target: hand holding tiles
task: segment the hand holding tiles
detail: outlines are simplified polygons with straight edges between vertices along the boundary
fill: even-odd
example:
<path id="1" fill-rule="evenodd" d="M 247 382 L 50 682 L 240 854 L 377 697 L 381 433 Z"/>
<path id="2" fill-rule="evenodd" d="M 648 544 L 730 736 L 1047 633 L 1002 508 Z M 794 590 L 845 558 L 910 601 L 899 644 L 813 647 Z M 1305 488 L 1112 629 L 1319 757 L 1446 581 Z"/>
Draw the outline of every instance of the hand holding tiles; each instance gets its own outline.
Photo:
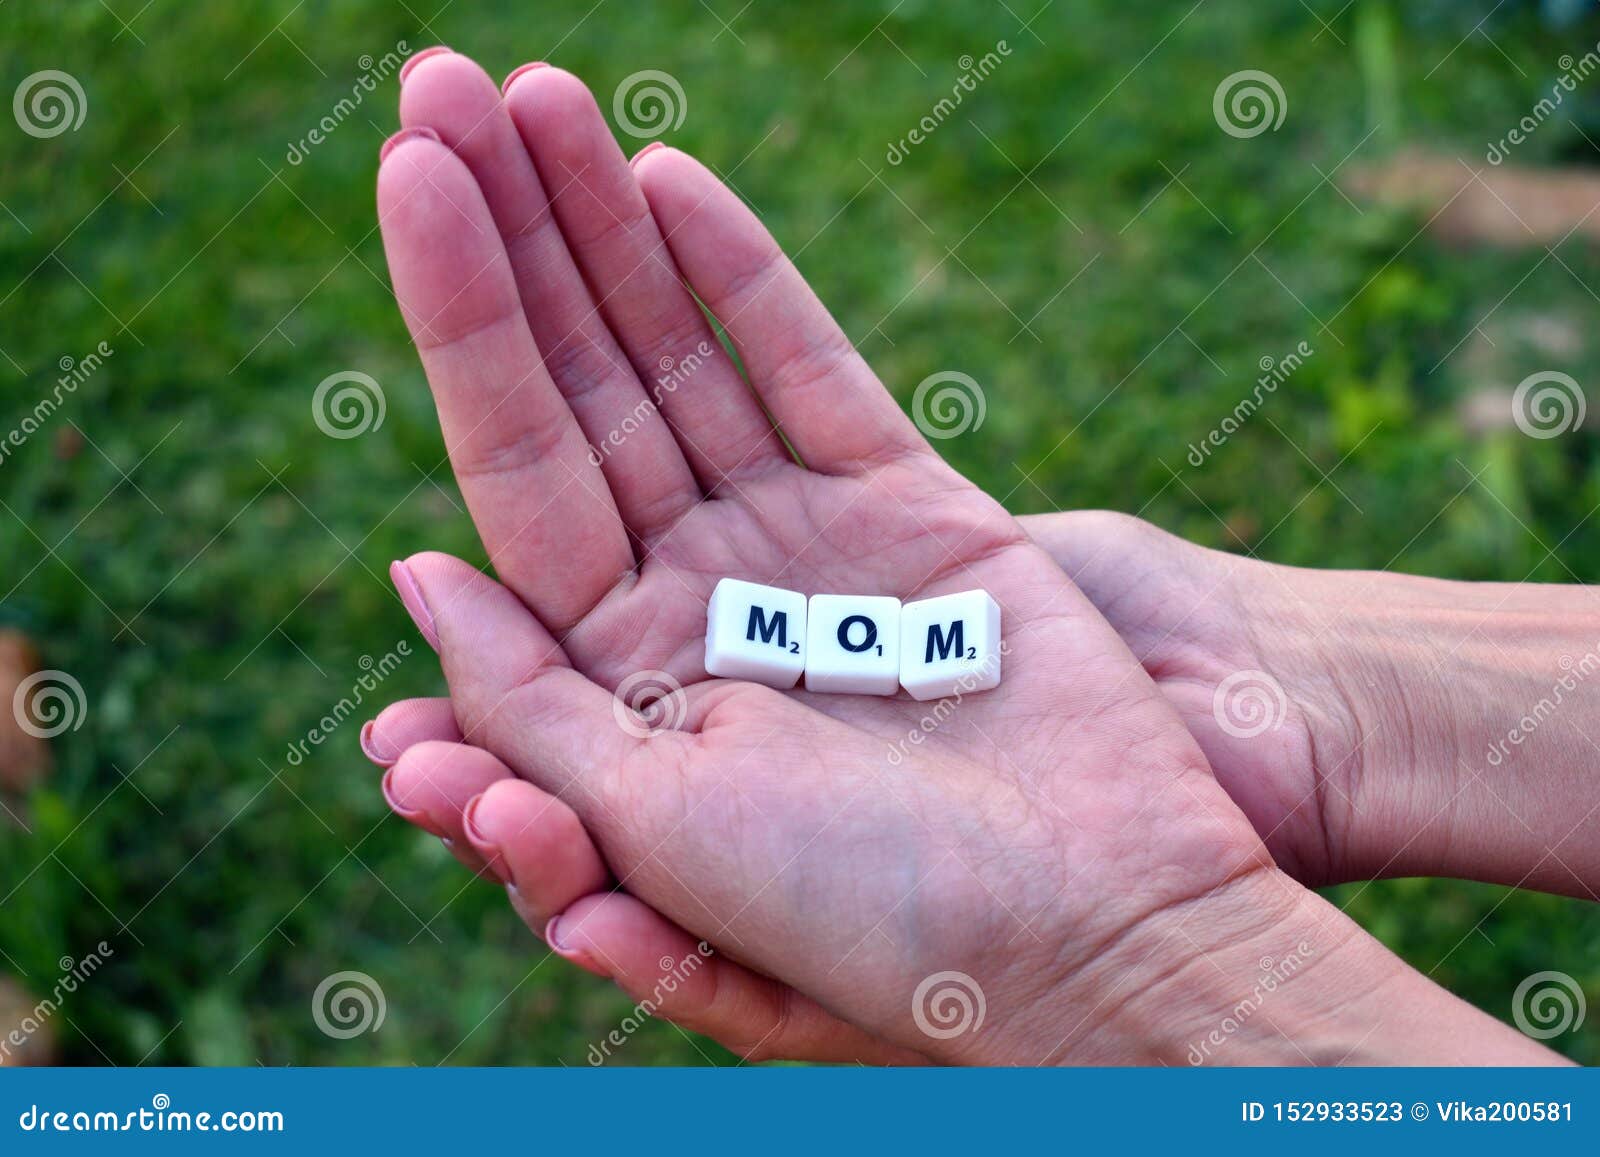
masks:
<path id="1" fill-rule="evenodd" d="M 1248 821 L 1217 784 L 1200 748 L 1115 631 L 1004 509 L 941 461 L 748 208 L 706 168 L 673 147 L 654 147 L 630 169 L 582 82 L 555 66 L 521 72 L 505 94 L 467 58 L 444 52 L 418 62 L 402 90 L 404 133 L 387 145 L 378 180 L 379 210 L 394 288 L 422 356 L 460 487 L 503 586 L 458 559 L 418 554 L 395 568 L 402 597 L 439 651 L 461 732 L 511 772 L 567 802 L 631 896 L 780 987 L 859 1032 L 932 1058 L 1044 1063 L 1092 1056 L 1181 1060 L 1184 1043 L 1159 1034 L 1231 1006 L 1274 934 L 1325 936 L 1342 917 L 1324 905 L 1303 934 L 1305 906 L 1321 903 L 1279 875 Z M 989 994 L 984 1031 L 949 1039 L 924 1033 L 912 1011 L 919 981 L 959 969 Z M 1249 965 L 1202 994 L 1183 993 L 1187 1018 L 1145 1018 L 1125 993 L 1148 990 L 1167 1008 L 1171 976 L 1208 981 L 1218 968 L 1184 969 L 1185 959 L 1213 947 Z M 669 729 L 650 731 L 612 691 L 644 671 L 677 685 Z M 907 700 L 945 695 L 969 675 L 993 690 L 941 712 Z M 779 575 L 811 596 L 758 594 L 724 575 Z M 798 697 L 709 674 L 838 693 Z M 727 356 L 704 313 L 720 319 L 740 361 Z M 911 602 L 832 592 L 900 592 Z M 1005 610 L 1005 682 L 1000 681 L 1001 604 Z"/>

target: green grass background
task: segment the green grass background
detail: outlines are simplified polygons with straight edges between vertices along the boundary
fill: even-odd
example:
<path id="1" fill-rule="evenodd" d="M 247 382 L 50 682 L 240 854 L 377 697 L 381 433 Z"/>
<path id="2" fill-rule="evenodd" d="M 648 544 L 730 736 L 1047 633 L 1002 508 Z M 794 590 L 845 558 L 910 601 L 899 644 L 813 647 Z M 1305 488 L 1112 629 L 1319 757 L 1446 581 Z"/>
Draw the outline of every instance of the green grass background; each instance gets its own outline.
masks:
<path id="1" fill-rule="evenodd" d="M 490 887 L 469 883 L 437 843 L 387 816 L 351 720 L 297 767 L 286 753 L 379 657 L 415 634 L 384 578 L 389 559 L 428 546 L 482 558 L 447 467 L 423 379 L 391 301 L 371 202 L 377 147 L 396 122 L 392 80 L 297 166 L 285 155 L 354 85 L 364 56 L 444 41 L 498 73 L 544 57 L 588 77 L 605 107 L 622 78 L 645 67 L 670 71 L 687 93 L 687 117 L 670 139 L 732 175 L 899 397 L 934 370 L 961 369 L 982 382 L 990 405 L 983 430 L 945 444 L 952 461 L 1018 511 L 1101 506 L 1129 510 L 1204 543 L 1314 566 L 1377 566 L 1467 578 L 1563 581 L 1594 575 L 1600 546 L 1580 521 L 1600 499 L 1594 441 L 1470 435 L 1458 417 L 1464 396 L 1551 367 L 1594 381 L 1600 256 L 1580 241 L 1546 252 L 1448 249 L 1401 213 L 1351 205 L 1320 175 L 1418 142 L 1478 156 L 1548 89 L 1562 54 L 1593 48 L 1600 20 L 1555 29 L 1530 5 L 1465 4 L 1200 2 L 976 3 L 739 0 L 472 2 L 242 4 L 11 1 L 0 15 L 0 80 L 5 93 L 41 68 L 70 71 L 89 100 L 80 130 L 37 141 L 0 116 L 0 427 L 10 428 L 51 388 L 59 361 L 108 342 L 116 352 L 42 433 L 0 465 L 0 623 L 22 627 L 86 687 L 87 721 L 57 741 L 58 775 L 29 802 L 31 834 L 0 827 L 0 966 L 47 990 L 59 959 L 109 939 L 117 955 L 57 1018 L 69 1059 L 89 1063 L 584 1063 L 589 1044 L 620 1022 L 630 1002 L 548 958 Z M 1600 908 L 1453 882 L 1402 881 L 1337 891 L 1363 923 L 1440 982 L 1504 1019 L 1520 978 L 1558 967 L 1600 994 Z M 1318 353 L 1269 403 L 1272 423 L 1252 422 L 1198 470 L 1183 456 L 1247 392 L 1260 360 L 1304 340 Z M 1283 128 L 1247 141 L 1218 131 L 1211 96 L 1221 78 L 1245 67 L 1272 71 L 1289 97 Z M 323 437 L 311 418 L 316 383 L 344 368 L 373 374 L 388 400 L 383 427 L 349 442 Z M 380 1032 L 330 1040 L 309 1015 L 317 982 L 343 968 L 372 974 L 388 998 Z M 884 151 L 950 90 L 964 57 L 1004 38 L 1013 54 L 904 164 L 887 166 Z M 1518 163 L 1594 162 L 1587 118 L 1600 78 L 1517 154 Z M 729 1061 L 711 1044 L 652 1022 L 616 1054 L 627 1063 Z M 419 654 L 383 684 L 377 701 L 441 690 L 435 663 Z M 1552 1044 L 1585 1061 L 1600 1061 L 1600 1011 Z M 56 452 L 66 419 L 94 442 L 72 457 Z"/>

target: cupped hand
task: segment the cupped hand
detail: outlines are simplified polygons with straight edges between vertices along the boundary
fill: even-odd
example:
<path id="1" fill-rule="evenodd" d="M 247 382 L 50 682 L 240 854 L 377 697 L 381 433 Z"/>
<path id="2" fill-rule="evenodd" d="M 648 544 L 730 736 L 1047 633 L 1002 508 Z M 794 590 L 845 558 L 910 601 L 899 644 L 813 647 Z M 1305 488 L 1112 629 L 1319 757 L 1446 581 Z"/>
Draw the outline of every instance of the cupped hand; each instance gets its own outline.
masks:
<path id="1" fill-rule="evenodd" d="M 1309 581 L 1340 577 L 1286 568 L 1199 547 L 1130 516 L 1108 511 L 1073 511 L 1021 516 L 1018 522 L 1076 583 L 1127 644 L 1199 743 L 1224 788 L 1250 819 L 1280 868 L 1308 887 L 1371 877 L 1391 864 L 1406 833 L 1396 829 L 1383 802 L 1390 779 L 1362 758 L 1368 730 L 1383 730 L 1370 711 L 1357 718 L 1351 684 L 1338 681 L 1332 650 L 1340 635 L 1318 621 L 1316 607 L 1328 608 L 1327 590 L 1307 588 Z M 379 766 L 390 767 L 410 745 L 431 740 L 460 742 L 461 736 L 448 700 L 417 699 L 395 703 L 366 728 L 362 747 Z M 1352 674 L 1369 680 L 1372 674 L 1351 661 Z M 1240 684 L 1238 696 L 1230 702 L 1227 687 Z"/>
<path id="2" fill-rule="evenodd" d="M 675 149 L 653 150 L 629 168 L 581 83 L 554 68 L 523 72 L 502 102 L 487 76 L 459 55 L 424 59 L 405 80 L 402 136 L 385 151 L 378 202 L 397 298 L 422 355 L 461 488 L 505 588 L 445 556 L 418 556 L 395 570 L 404 597 L 439 648 L 464 735 L 575 811 L 626 888 L 679 925 L 884 1041 L 936 1054 L 1039 1061 L 1092 1054 L 1123 1056 L 1152 1043 L 1141 983 L 1303 908 L 1307 895 L 1275 871 L 1261 841 L 1213 777 L 1200 748 L 1113 629 L 1012 517 L 933 454 L 747 207 L 705 168 Z M 981 587 L 1002 605 L 1007 648 L 1004 682 L 927 726 L 927 708 L 904 699 L 794 694 L 705 678 L 702 661 L 706 598 L 725 574 L 807 591 L 866 591 L 911 598 Z M 918 983 L 954 970 L 983 987 L 995 1030 L 958 1041 L 930 1039 L 911 1014 Z M 616 721 L 611 689 L 639 670 L 664 671 L 686 687 L 682 729 L 643 737 Z M 755 390 L 718 345 L 695 298 L 724 326 Z M 919 732 L 914 758 L 892 761 L 890 751 Z M 669 358 L 682 377 L 662 383 Z"/>
<path id="3" fill-rule="evenodd" d="M 1315 710 L 1323 696 L 1315 667 L 1291 661 L 1290 648 L 1265 649 L 1246 611 L 1274 605 L 1284 614 L 1300 599 L 1271 597 L 1292 590 L 1297 571 L 1268 576 L 1266 565 L 1202 549 L 1124 515 L 1093 511 L 1022 517 L 1023 528 L 1071 575 L 1132 648 L 1214 764 L 1218 778 L 1255 824 L 1279 865 L 1303 883 L 1323 883 L 1346 865 L 1342 830 L 1322 821 L 1324 793 L 1344 799 L 1355 770 L 1347 756 L 1329 759 L 1330 779 L 1322 789 L 1310 762 L 1312 719 L 1323 735 L 1348 733 L 1334 714 Z M 778 983 L 718 957 L 714 1001 L 688 986 L 663 993 L 657 960 L 687 952 L 695 940 L 635 898 L 618 893 L 600 854 L 570 808 L 520 781 L 481 795 L 489 781 L 514 774 L 485 753 L 463 744 L 449 700 L 406 700 L 384 711 L 363 734 L 363 748 L 387 773 L 384 786 L 396 811 L 436 834 L 471 868 L 511 886 L 516 907 L 538 935 L 562 912 L 570 946 L 547 936 L 556 951 L 616 983 L 634 1000 L 651 999 L 657 1015 L 707 1035 L 745 1057 L 875 1062 L 907 1060 Z M 1223 729 L 1215 692 L 1234 672 L 1264 667 L 1290 689 L 1283 718 L 1260 722 L 1254 735 Z M 493 838 L 463 833 L 462 811 L 488 816 Z M 421 743 L 428 749 L 400 756 Z M 575 876 L 573 862 L 588 866 Z"/>
<path id="4" fill-rule="evenodd" d="M 653 997 L 674 993 L 663 1013 L 751 1054 L 887 1061 L 930 1060 L 1549 1061 L 1550 1054 L 1435 988 L 1274 867 L 1249 820 L 1215 782 L 1202 748 L 1109 624 L 1015 521 L 943 464 L 919 438 L 753 216 L 701 165 L 663 148 L 626 167 L 582 84 L 555 69 L 519 69 L 502 103 L 476 65 L 443 51 L 412 63 L 402 103 L 406 129 L 384 147 L 378 200 L 398 298 L 428 371 L 454 467 L 505 588 L 448 556 L 419 555 L 393 569 L 402 599 L 441 656 L 454 700 L 403 704 L 394 731 L 439 732 L 445 708 L 457 725 L 441 742 L 410 744 L 384 779 L 395 810 L 446 838 L 464 863 L 507 881 L 514 907 L 562 954 L 637 991 L 662 952 Z M 1001 688 L 928 711 L 908 701 L 790 694 L 705 677 L 700 661 L 705 596 L 725 573 L 812 590 L 877 590 L 905 598 L 981 586 L 1005 608 L 1006 676 Z M 655 731 L 620 707 L 609 689 L 645 669 L 685 684 L 670 730 Z M 1294 981 L 1249 1025 L 1231 1021 L 1241 989 L 1259 995 L 1270 962 L 1294 960 Z M 717 345 L 698 301 L 721 321 L 755 391 Z M 1238 793 L 1258 828 L 1289 796 Z M 388 728 L 371 727 L 363 743 L 382 763 Z M 1148 655 L 1184 625 L 1172 619 Z"/>

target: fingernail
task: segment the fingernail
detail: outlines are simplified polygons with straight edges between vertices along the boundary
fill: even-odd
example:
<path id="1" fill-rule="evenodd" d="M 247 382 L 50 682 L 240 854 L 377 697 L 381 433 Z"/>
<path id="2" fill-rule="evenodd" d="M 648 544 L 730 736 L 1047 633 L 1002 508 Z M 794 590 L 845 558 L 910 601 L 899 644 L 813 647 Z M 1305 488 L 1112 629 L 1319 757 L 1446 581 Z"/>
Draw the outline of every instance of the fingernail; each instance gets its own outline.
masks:
<path id="1" fill-rule="evenodd" d="M 393 786 L 393 769 L 386 771 L 381 781 L 381 790 L 387 804 L 396 815 L 433 835 L 442 837 L 442 833 L 437 830 L 425 812 L 406 806 L 398 801 Z"/>
<path id="2" fill-rule="evenodd" d="M 440 651 L 440 643 L 433 617 L 422 591 L 410 569 L 404 562 L 398 560 L 391 563 L 390 577 L 402 602 L 419 631 L 436 653 Z"/>
<path id="3" fill-rule="evenodd" d="M 483 796 L 482 792 L 469 800 L 462 812 L 462 827 L 469 841 L 484 860 L 487 867 L 502 884 L 512 885 L 512 877 L 498 845 L 486 837 L 476 822 L 476 811 Z"/>
<path id="4" fill-rule="evenodd" d="M 527 72 L 538 69 L 548 67 L 547 61 L 534 61 L 523 64 L 512 71 L 506 78 L 502 86 L 502 95 L 507 95 L 514 81 Z"/>
<path id="5" fill-rule="evenodd" d="M 546 927 L 545 938 L 550 948 L 563 958 L 585 969 L 595 975 L 608 980 L 612 979 L 612 974 L 585 953 L 565 945 L 559 938 L 559 926 L 563 916 L 558 915 L 550 920 Z"/>
<path id="6" fill-rule="evenodd" d="M 657 140 L 648 144 L 637 153 L 635 155 L 630 162 L 630 166 L 637 166 L 640 161 L 651 152 L 665 147 L 665 142 Z"/>
<path id="7" fill-rule="evenodd" d="M 446 46 L 438 45 L 420 50 L 408 58 L 402 66 L 399 73 L 399 82 L 403 85 L 411 71 L 422 61 L 430 57 L 451 52 L 452 50 Z"/>
<path id="8" fill-rule="evenodd" d="M 360 733 L 360 744 L 363 754 L 378 767 L 386 769 L 392 766 L 398 759 L 398 753 L 392 753 L 374 737 L 375 720 L 368 720 L 362 727 Z"/>
<path id="9" fill-rule="evenodd" d="M 417 126 L 403 129 L 388 137 L 380 148 L 379 160 L 381 165 L 394 148 L 400 144 L 411 140 L 428 140 L 440 142 L 440 138 L 434 130 L 425 126 Z"/>

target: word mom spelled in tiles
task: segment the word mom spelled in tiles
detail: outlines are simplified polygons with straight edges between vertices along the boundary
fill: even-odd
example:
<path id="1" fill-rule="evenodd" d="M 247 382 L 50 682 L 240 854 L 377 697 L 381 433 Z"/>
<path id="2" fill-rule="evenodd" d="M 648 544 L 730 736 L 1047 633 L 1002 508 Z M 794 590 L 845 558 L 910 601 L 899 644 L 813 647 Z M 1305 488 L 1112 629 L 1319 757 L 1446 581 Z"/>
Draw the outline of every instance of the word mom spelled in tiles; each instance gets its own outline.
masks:
<path id="1" fill-rule="evenodd" d="M 1001 681 L 1000 607 L 986 591 L 974 590 L 907 603 L 887 596 L 816 594 L 809 597 L 785 589 L 727 578 L 718 582 L 708 605 L 705 668 L 710 675 L 746 680 L 781 689 L 793 688 L 803 675 L 807 691 L 892 696 L 902 687 L 917 701 L 991 689 Z"/>

